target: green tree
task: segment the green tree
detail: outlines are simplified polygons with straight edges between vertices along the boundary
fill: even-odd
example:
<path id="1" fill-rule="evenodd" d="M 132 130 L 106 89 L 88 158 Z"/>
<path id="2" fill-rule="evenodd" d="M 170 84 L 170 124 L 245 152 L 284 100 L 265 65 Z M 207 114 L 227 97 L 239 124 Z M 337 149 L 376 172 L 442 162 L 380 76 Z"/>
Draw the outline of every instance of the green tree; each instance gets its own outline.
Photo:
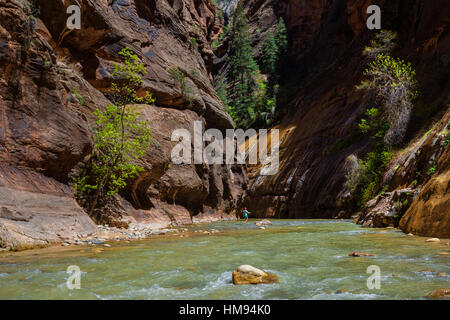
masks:
<path id="1" fill-rule="evenodd" d="M 363 72 L 367 79 L 361 82 L 357 89 L 373 90 L 376 93 L 384 110 L 384 115 L 390 126 L 384 140 L 388 146 L 398 145 L 404 138 L 410 118 L 412 103 L 417 94 L 416 88 L 417 84 L 415 77 L 416 74 L 410 63 L 407 63 L 401 59 L 392 58 L 388 52 L 394 47 L 395 33 L 390 31 L 382 31 L 377 35 L 376 40 L 372 41 L 370 46 L 365 48 L 363 53 L 374 58 L 368 65 L 368 68 Z"/>
<path id="2" fill-rule="evenodd" d="M 227 79 L 226 77 L 223 77 L 219 79 L 216 85 L 216 90 L 217 94 L 221 100 L 224 104 L 227 111 L 229 108 L 228 92 L 227 88 L 228 84 Z"/>
<path id="3" fill-rule="evenodd" d="M 100 202 L 103 203 L 108 197 L 112 196 L 126 186 L 128 180 L 136 177 L 143 168 L 135 164 L 135 161 L 143 157 L 151 142 L 151 134 L 148 122 L 140 120 L 142 110 L 135 104 L 149 104 L 154 102 L 152 95 L 148 92 L 142 97 L 137 94 L 137 90 L 143 85 L 141 75 L 146 74 L 146 70 L 137 55 L 128 47 L 120 51 L 119 55 L 124 58 L 124 63 L 115 65 L 113 76 L 117 81 L 113 82 L 110 94 L 110 99 L 113 103 L 107 105 L 105 110 L 96 109 L 94 114 L 97 118 L 93 137 L 94 147 L 87 164 L 80 176 L 74 182 L 76 199 L 88 209 L 88 213 L 92 216 L 96 222 L 101 222 L 101 216 L 97 213 L 93 216 L 94 212 Z"/>
<path id="4" fill-rule="evenodd" d="M 366 155 L 365 159 L 360 161 L 360 168 L 357 179 L 351 175 L 347 177 L 347 181 L 358 181 L 352 191 L 357 201 L 359 206 L 363 206 L 366 202 L 376 196 L 382 186 L 382 177 L 393 154 L 391 150 L 392 146 L 401 142 L 405 134 L 410 116 L 412 102 L 416 94 L 415 89 L 417 85 L 415 78 L 415 72 L 412 68 L 410 63 L 406 63 L 400 59 L 394 59 L 389 55 L 394 45 L 396 34 L 390 31 L 382 31 L 377 36 L 375 40 L 371 41 L 371 45 L 365 48 L 363 53 L 372 59 L 364 73 L 368 79 L 361 82 L 357 89 L 373 90 L 379 99 L 380 107 L 367 109 L 358 126 L 363 134 L 369 135 L 374 142 L 374 148 Z"/>
<path id="5" fill-rule="evenodd" d="M 357 182 L 352 191 L 357 191 L 354 194 L 359 206 L 364 206 L 364 204 L 375 196 L 376 196 L 381 187 L 382 181 L 382 176 L 387 167 L 387 166 L 393 155 L 389 148 L 384 142 L 384 138 L 389 128 L 389 124 L 382 118 L 380 110 L 377 108 L 368 108 L 365 113 L 359 124 L 360 131 L 364 134 L 370 136 L 374 143 L 374 147 L 372 151 L 368 153 L 364 160 L 360 160 L 360 169 L 358 172 L 358 178 L 351 177 L 347 177 L 348 180 L 356 180 Z"/>
<path id="6" fill-rule="evenodd" d="M 230 91 L 230 112 L 237 126 L 246 128 L 249 127 L 256 117 L 255 110 L 254 92 L 258 88 L 255 79 L 259 72 L 258 66 L 253 57 L 253 49 L 251 45 L 251 38 L 247 19 L 242 9 L 239 9 L 236 14 L 231 33 L 230 63 L 231 67 L 229 77 L 231 90 Z"/>
<path id="7" fill-rule="evenodd" d="M 288 44 L 287 28 L 282 17 L 281 16 L 277 25 L 277 31 L 275 39 L 278 47 L 279 55 L 283 55 L 286 53 Z"/>
<path id="8" fill-rule="evenodd" d="M 279 89 L 281 62 L 282 58 L 286 53 L 288 43 L 286 27 L 282 18 L 280 18 L 277 27 L 275 36 L 272 31 L 267 32 L 263 47 L 263 55 L 262 60 L 263 64 L 261 68 L 268 76 L 264 96 L 265 100 L 259 104 L 260 107 L 258 108 L 261 113 L 259 117 L 264 119 L 265 124 L 268 125 L 271 118 L 273 118 L 276 108 L 277 97 Z"/>
<path id="9" fill-rule="evenodd" d="M 275 75 L 277 68 L 278 61 L 279 57 L 279 48 L 277 42 L 273 33 L 269 30 L 266 34 L 266 37 L 263 46 L 263 55 L 262 59 L 263 65 L 261 69 L 263 73 L 271 75 Z"/>

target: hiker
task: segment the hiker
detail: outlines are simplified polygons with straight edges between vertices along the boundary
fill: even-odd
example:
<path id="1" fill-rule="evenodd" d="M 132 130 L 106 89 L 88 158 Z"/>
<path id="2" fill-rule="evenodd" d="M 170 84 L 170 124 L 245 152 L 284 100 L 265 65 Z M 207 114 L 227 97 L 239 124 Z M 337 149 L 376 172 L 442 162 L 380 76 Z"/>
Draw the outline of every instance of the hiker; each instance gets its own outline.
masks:
<path id="1" fill-rule="evenodd" d="M 250 214 L 249 210 L 248 212 L 246 206 L 243 211 L 244 218 L 245 218 L 247 223 L 248 219 L 248 214 Z"/>

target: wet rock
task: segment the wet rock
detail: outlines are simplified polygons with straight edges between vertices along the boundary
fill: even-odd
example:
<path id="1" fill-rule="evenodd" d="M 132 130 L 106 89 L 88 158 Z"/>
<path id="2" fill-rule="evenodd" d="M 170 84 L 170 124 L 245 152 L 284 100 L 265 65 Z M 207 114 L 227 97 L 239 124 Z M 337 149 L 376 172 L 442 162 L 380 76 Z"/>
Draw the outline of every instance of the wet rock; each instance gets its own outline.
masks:
<path id="1" fill-rule="evenodd" d="M 349 290 L 344 288 L 343 289 L 339 289 L 334 292 L 336 294 L 340 294 L 349 292 Z"/>
<path id="2" fill-rule="evenodd" d="M 411 189 L 408 188 L 385 193 L 367 202 L 357 222 L 364 227 L 390 227 L 397 226 L 401 217 L 406 210 L 407 206 L 418 192 Z"/>
<path id="3" fill-rule="evenodd" d="M 260 284 L 264 283 L 268 284 L 273 283 L 279 283 L 278 276 L 266 272 L 249 265 L 240 265 L 232 274 L 233 284 L 237 285 L 244 284 Z"/>
<path id="4" fill-rule="evenodd" d="M 349 256 L 354 257 L 369 256 L 374 256 L 373 254 L 362 252 L 353 252 L 348 255 Z"/>
<path id="5" fill-rule="evenodd" d="M 263 226 L 272 225 L 272 224 L 269 220 L 266 219 L 256 222 L 255 223 L 256 226 Z"/>
<path id="6" fill-rule="evenodd" d="M 436 271 L 434 270 L 429 268 L 425 268 L 425 269 L 418 270 L 417 272 L 423 272 L 432 273 Z"/>
<path id="7" fill-rule="evenodd" d="M 442 289 L 438 289 L 428 294 L 428 297 L 435 298 L 435 299 L 444 298 L 450 298 L 450 288 L 440 288 Z"/>

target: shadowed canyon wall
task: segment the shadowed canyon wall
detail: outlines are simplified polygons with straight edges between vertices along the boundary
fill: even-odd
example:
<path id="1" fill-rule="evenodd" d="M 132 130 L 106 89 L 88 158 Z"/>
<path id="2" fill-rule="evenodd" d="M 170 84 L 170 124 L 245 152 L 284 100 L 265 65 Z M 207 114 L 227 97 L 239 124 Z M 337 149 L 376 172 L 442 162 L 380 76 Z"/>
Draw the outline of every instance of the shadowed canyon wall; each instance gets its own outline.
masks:
<path id="1" fill-rule="evenodd" d="M 366 28 L 366 7 L 371 4 L 380 5 L 382 12 L 382 28 L 398 32 L 398 46 L 392 55 L 410 61 L 417 72 L 420 94 L 415 104 L 404 145 L 394 151 L 396 155 L 389 165 L 383 183 L 388 186 L 386 192 L 413 185 L 416 171 L 427 172 L 437 160 L 440 164 L 442 178 L 436 178 L 439 183 L 439 194 L 445 194 L 448 183 L 448 152 L 444 152 L 445 133 L 448 128 L 449 88 L 449 57 L 450 49 L 449 26 L 450 9 L 446 1 L 355 1 L 335 0 L 263 1 L 239 1 L 248 18 L 253 41 L 254 55 L 260 61 L 266 32 L 275 28 L 279 17 L 283 17 L 288 29 L 289 41 L 288 55 L 282 69 L 281 84 L 283 89 L 278 106 L 284 116 L 274 127 L 280 129 L 280 171 L 274 176 L 260 176 L 258 167 L 248 167 L 251 183 L 245 204 L 259 217 L 295 218 L 312 218 L 349 217 L 354 209 L 346 206 L 351 195 L 345 186 L 346 176 L 350 171 L 356 159 L 362 159 L 370 149 L 370 139 L 354 140 L 358 122 L 366 107 L 375 105 L 373 96 L 355 89 L 368 62 L 362 52 L 377 33 Z M 448 197 L 436 210 L 434 219 L 441 221 L 439 234 L 449 236 Z M 225 48 L 217 48 L 216 70 L 220 74 L 227 69 Z M 424 173 L 413 190 L 419 192 L 428 179 Z M 426 131 L 429 140 L 425 145 L 421 139 Z M 421 235 L 432 234 L 437 232 L 422 230 Z M 407 216 L 414 215 L 411 210 Z"/>

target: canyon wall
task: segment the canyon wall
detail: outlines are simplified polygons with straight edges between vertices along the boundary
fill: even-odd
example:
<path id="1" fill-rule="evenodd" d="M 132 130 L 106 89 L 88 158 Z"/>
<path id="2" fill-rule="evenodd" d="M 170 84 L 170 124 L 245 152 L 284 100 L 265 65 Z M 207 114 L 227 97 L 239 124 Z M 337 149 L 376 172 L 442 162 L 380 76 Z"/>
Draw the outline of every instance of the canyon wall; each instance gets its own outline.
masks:
<path id="1" fill-rule="evenodd" d="M 216 7 L 206 0 L 106 0 L 54 1 L 0 0 L 0 246 L 14 249 L 45 245 L 91 234 L 96 230 L 95 225 L 73 198 L 72 179 L 78 174 L 93 146 L 92 130 L 95 125 L 94 109 L 103 108 L 109 103 L 108 90 L 111 86 L 114 64 L 122 62 L 117 52 L 127 46 L 138 54 L 148 73 L 143 79 L 142 91 L 149 90 L 156 100 L 155 104 L 142 106 L 144 120 L 150 121 L 153 139 L 152 147 L 139 164 L 146 170 L 116 197 L 120 204 L 110 218 L 110 225 L 125 225 L 133 222 L 178 224 L 212 220 L 234 218 L 234 211 L 245 193 L 247 179 L 244 167 L 235 165 L 175 165 L 170 162 L 170 151 L 176 143 L 170 140 L 173 129 L 185 128 L 193 132 L 193 121 L 201 121 L 206 128 L 232 129 L 233 125 L 211 83 L 211 72 L 213 57 L 210 44 L 220 33 L 222 26 L 216 15 Z M 66 9 L 70 4 L 79 4 L 81 8 L 81 29 L 68 29 Z M 185 79 L 184 86 L 169 73 L 171 69 L 180 71 Z"/>
<path id="2" fill-rule="evenodd" d="M 425 174 L 438 161 L 438 166 L 448 167 L 448 156 L 444 144 L 448 130 L 449 86 L 449 55 L 450 49 L 449 26 L 450 9 L 446 1 L 401 1 L 333 0 L 265 1 L 239 1 L 248 18 L 253 39 L 254 55 L 260 62 L 266 31 L 274 29 L 279 17 L 283 17 L 288 29 L 289 41 L 289 51 L 282 69 L 282 91 L 278 105 L 284 115 L 274 127 L 280 130 L 280 170 L 274 176 L 261 176 L 258 167 L 248 167 L 251 183 L 246 204 L 250 211 L 261 217 L 294 218 L 325 218 L 336 217 L 347 218 L 354 212 L 346 205 L 351 195 L 345 184 L 346 176 L 358 160 L 363 158 L 370 149 L 370 139 L 354 140 L 355 134 L 359 129 L 357 124 L 366 107 L 373 105 L 373 96 L 355 89 L 368 62 L 362 51 L 376 35 L 377 31 L 366 28 L 366 7 L 371 4 L 378 4 L 382 11 L 382 28 L 398 32 L 398 47 L 394 50 L 393 55 L 411 62 L 417 72 L 420 94 L 415 103 L 404 146 L 395 151 L 396 156 L 389 165 L 384 181 L 388 192 L 408 186 L 419 193 L 418 199 L 424 199 L 423 191 L 429 194 L 431 186 L 426 185 L 430 177 Z M 442 235 L 447 235 L 450 228 L 448 220 L 448 200 L 443 200 L 435 216 L 445 216 L 445 219 L 438 218 Z M 444 173 L 440 178 L 433 178 L 429 183 L 439 184 L 438 194 L 445 194 L 449 176 Z M 226 50 L 218 49 L 217 69 L 219 73 L 226 69 Z M 433 132 L 422 155 L 416 144 L 431 127 Z M 412 221 L 412 216 L 419 216 L 428 219 L 432 214 L 420 213 L 415 202 L 405 217 Z M 402 225 L 405 231 L 419 228 L 408 227 L 405 219 Z M 422 229 L 421 235 L 431 235 L 436 232 Z M 423 174 L 414 184 L 418 170 Z M 406 163 L 408 156 L 417 160 Z"/>

